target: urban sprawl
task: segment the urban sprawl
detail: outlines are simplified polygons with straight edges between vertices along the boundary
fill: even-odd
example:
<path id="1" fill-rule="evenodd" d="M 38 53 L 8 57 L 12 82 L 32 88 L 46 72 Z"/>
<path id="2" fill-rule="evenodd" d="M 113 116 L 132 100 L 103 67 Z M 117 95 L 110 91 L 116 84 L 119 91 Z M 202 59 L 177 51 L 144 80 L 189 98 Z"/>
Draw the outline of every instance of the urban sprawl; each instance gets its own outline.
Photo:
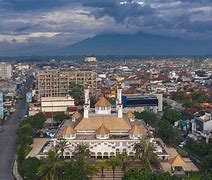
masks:
<path id="1" fill-rule="evenodd" d="M 40 61 L 20 62 L 1 60 L 0 65 L 0 133 L 0 146 L 7 146 L 14 150 L 6 152 L 0 151 L 1 158 L 9 157 L 9 161 L 4 163 L 12 163 L 12 173 L 15 179 L 49 179 L 53 180 L 62 179 L 79 180 L 90 179 L 99 180 L 122 179 L 126 180 L 147 179 L 210 179 L 212 170 L 212 60 L 208 58 L 201 60 L 195 60 L 188 58 L 148 60 L 125 59 L 117 61 L 107 60 L 100 60 L 95 57 L 87 57 L 80 61 L 65 61 L 54 59 L 48 62 Z M 0 165 L 6 171 L 9 166 Z"/>

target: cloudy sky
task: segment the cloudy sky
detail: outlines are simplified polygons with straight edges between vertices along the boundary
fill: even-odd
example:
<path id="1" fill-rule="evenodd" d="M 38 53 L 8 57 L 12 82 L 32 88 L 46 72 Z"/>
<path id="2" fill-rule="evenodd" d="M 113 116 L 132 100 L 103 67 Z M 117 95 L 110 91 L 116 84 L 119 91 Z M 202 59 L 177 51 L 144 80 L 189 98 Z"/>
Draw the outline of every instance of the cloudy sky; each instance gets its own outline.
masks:
<path id="1" fill-rule="evenodd" d="M 143 32 L 153 34 L 158 34 L 168 36 L 196 39 L 212 39 L 212 0 L 127 0 L 129 1 L 121 0 L 0 0 L 0 53 L 5 52 L 24 47 L 29 47 L 33 48 L 46 46 L 51 47 L 63 47 L 74 43 L 89 37 L 92 37 L 99 34 L 114 33 L 130 33 Z"/>

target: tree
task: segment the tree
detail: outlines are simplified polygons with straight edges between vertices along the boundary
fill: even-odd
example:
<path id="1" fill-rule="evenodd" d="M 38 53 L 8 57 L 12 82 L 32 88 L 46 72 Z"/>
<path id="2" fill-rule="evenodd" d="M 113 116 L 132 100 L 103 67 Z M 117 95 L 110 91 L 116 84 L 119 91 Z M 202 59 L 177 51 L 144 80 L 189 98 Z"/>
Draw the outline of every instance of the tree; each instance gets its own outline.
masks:
<path id="1" fill-rule="evenodd" d="M 140 170 L 132 169 L 124 173 L 124 175 L 122 179 L 125 180 L 177 180 L 178 178 L 169 174 L 170 173 L 159 173 L 155 174 L 150 172 L 150 171 L 143 169 L 145 170 Z"/>
<path id="2" fill-rule="evenodd" d="M 80 156 L 82 156 L 84 159 L 90 157 L 90 152 L 88 146 L 85 144 L 82 143 L 78 145 L 77 146 L 74 152 L 75 156 L 75 157 Z"/>
<path id="3" fill-rule="evenodd" d="M 90 100 L 90 106 L 93 107 L 94 107 L 97 101 L 96 97 L 91 97 Z"/>
<path id="4" fill-rule="evenodd" d="M 185 93 L 182 91 L 176 91 L 178 92 L 173 92 L 172 97 L 172 99 L 177 101 L 181 101 L 185 99 Z"/>
<path id="5" fill-rule="evenodd" d="M 126 171 L 126 167 L 129 166 L 130 163 L 129 158 L 126 153 L 121 153 L 123 154 L 119 154 L 118 156 L 120 159 L 122 164 L 122 168 L 124 172 Z"/>
<path id="6" fill-rule="evenodd" d="M 180 138 L 181 138 L 179 130 L 173 128 L 171 124 L 166 120 L 162 120 L 160 123 L 160 124 L 157 134 L 158 132 L 158 136 L 165 142 L 169 144 L 177 144 L 177 146 L 180 142 Z"/>
<path id="7" fill-rule="evenodd" d="M 65 120 L 69 118 L 68 115 L 67 115 L 63 113 L 64 114 L 58 114 L 54 115 L 53 119 L 55 119 L 53 120 L 60 124 Z"/>
<path id="8" fill-rule="evenodd" d="M 81 98 L 82 100 L 83 94 L 83 86 L 75 83 L 70 83 L 69 88 L 69 92 L 70 96 L 71 96 L 75 99 L 75 103 L 77 104 L 80 103 Z"/>
<path id="9" fill-rule="evenodd" d="M 68 179 L 73 180 L 71 179 L 76 180 L 85 180 L 89 179 L 87 174 L 82 174 L 82 172 L 80 168 L 81 167 L 79 167 L 74 163 L 76 162 L 71 161 L 65 162 L 67 161 L 64 161 L 59 168 L 59 179 L 64 180 L 62 179 L 66 180 L 70 180 Z"/>
<path id="10" fill-rule="evenodd" d="M 20 144 L 31 144 L 33 140 L 34 131 L 32 127 L 29 123 L 27 123 L 23 125 L 17 130 L 18 142 Z"/>
<path id="11" fill-rule="evenodd" d="M 39 159 L 35 157 L 30 157 L 25 160 L 24 161 L 20 167 L 19 170 L 21 174 L 25 179 L 32 180 L 36 180 L 38 179 L 37 175 L 39 166 L 41 165 L 41 163 Z"/>
<path id="12" fill-rule="evenodd" d="M 45 124 L 46 119 L 43 113 L 37 113 L 37 114 L 29 118 L 28 120 L 31 125 L 33 129 L 38 130 L 43 128 L 44 126 L 44 122 Z"/>
<path id="13" fill-rule="evenodd" d="M 115 179 L 115 171 L 116 167 L 121 165 L 121 161 L 119 157 L 117 156 L 115 157 L 111 157 L 111 158 L 107 160 L 108 165 L 111 166 L 113 173 L 113 179 Z"/>
<path id="14" fill-rule="evenodd" d="M 152 125 L 156 125 L 158 123 L 158 119 L 156 115 L 152 113 L 147 111 L 142 111 L 144 112 L 135 112 L 134 114 L 136 119 L 142 119 L 146 122 L 145 123 Z"/>
<path id="15" fill-rule="evenodd" d="M 22 144 L 18 150 L 17 156 L 18 158 L 18 162 L 17 160 L 18 164 L 19 165 L 21 165 L 17 167 L 20 167 L 21 166 L 25 159 L 25 158 L 29 152 L 31 148 L 26 144 L 23 144 L 23 146 Z"/>
<path id="16" fill-rule="evenodd" d="M 106 161 L 102 161 L 97 165 L 101 170 L 101 176 L 103 179 L 104 175 L 104 168 L 105 170 L 108 166 L 108 163 Z"/>
<path id="17" fill-rule="evenodd" d="M 177 121 L 180 120 L 181 116 L 181 113 L 178 111 L 174 109 L 168 108 L 167 107 L 164 111 L 162 118 L 163 119 L 167 120 L 169 122 L 172 124 L 175 124 L 173 123 Z"/>
<path id="18" fill-rule="evenodd" d="M 149 180 L 153 179 L 152 176 L 154 175 L 151 175 L 149 171 L 143 170 L 130 169 L 130 170 L 124 173 L 122 180 Z"/>
<path id="19" fill-rule="evenodd" d="M 90 156 L 90 152 L 89 149 L 87 145 L 82 143 L 83 144 L 79 144 L 76 148 L 74 152 L 74 157 L 76 166 L 79 167 L 80 171 L 80 173 L 81 179 L 89 174 L 88 173 L 87 169 L 88 167 L 88 162 L 89 164 L 88 160 Z"/>
<path id="20" fill-rule="evenodd" d="M 156 180 L 177 180 L 179 179 L 175 176 L 169 174 L 171 173 L 165 172 L 161 173 L 156 174 L 155 179 Z"/>
<path id="21" fill-rule="evenodd" d="M 38 174 L 40 178 L 40 179 L 47 180 L 59 180 L 60 173 L 59 172 L 60 168 L 62 164 L 62 162 L 59 157 L 59 156 L 55 151 L 51 150 L 50 150 L 47 157 L 41 159 L 41 163 L 42 163 L 38 170 Z"/>
<path id="22" fill-rule="evenodd" d="M 191 95 L 193 100 L 199 103 L 201 103 L 205 102 L 206 98 L 206 97 L 205 93 L 201 92 L 193 92 Z"/>
<path id="23" fill-rule="evenodd" d="M 203 158 L 203 165 L 206 170 L 212 170 L 212 155 L 211 154 L 206 156 Z"/>
<path id="24" fill-rule="evenodd" d="M 60 139 L 57 145 L 56 144 L 56 149 L 57 153 L 59 150 L 61 154 L 61 158 L 64 159 L 64 152 L 65 148 L 69 147 L 67 145 L 67 141 L 64 139 Z"/>
<path id="25" fill-rule="evenodd" d="M 92 164 L 88 164 L 87 167 L 86 171 L 88 175 L 90 178 L 91 179 L 93 179 L 93 177 L 96 173 L 98 170 L 96 165 Z"/>
<path id="26" fill-rule="evenodd" d="M 139 143 L 136 143 L 134 147 L 136 157 L 141 158 L 142 160 L 142 161 L 144 168 L 149 168 L 149 161 L 153 159 L 156 159 L 154 154 L 153 152 L 153 148 L 150 142 L 149 138 L 148 138 L 144 136 L 144 137 L 141 138 Z"/>

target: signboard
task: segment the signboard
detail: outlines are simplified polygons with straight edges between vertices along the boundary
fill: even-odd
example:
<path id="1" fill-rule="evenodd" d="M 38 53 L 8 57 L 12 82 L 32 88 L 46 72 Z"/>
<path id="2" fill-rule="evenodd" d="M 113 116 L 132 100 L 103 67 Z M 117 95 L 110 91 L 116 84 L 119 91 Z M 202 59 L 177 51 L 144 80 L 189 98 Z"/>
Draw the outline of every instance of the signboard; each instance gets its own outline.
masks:
<path id="1" fill-rule="evenodd" d="M 31 92 L 27 92 L 26 95 L 26 101 L 27 103 L 31 103 L 32 101 L 32 93 Z"/>

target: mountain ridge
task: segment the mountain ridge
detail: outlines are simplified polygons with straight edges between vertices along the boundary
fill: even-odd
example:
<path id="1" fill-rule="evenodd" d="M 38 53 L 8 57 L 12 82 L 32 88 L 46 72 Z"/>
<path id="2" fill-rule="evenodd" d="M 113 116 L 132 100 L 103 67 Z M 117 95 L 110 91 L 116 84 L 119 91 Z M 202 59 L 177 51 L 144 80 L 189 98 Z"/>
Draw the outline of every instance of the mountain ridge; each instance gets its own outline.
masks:
<path id="1" fill-rule="evenodd" d="M 169 55 L 173 56 L 182 55 L 204 55 L 211 54 L 212 50 L 212 40 L 195 40 L 185 39 L 174 37 L 170 37 L 159 35 L 153 35 L 142 33 L 137 33 L 135 34 L 110 34 L 98 35 L 92 38 L 88 38 L 69 46 L 64 47 L 60 50 L 59 54 L 68 55 Z"/>

